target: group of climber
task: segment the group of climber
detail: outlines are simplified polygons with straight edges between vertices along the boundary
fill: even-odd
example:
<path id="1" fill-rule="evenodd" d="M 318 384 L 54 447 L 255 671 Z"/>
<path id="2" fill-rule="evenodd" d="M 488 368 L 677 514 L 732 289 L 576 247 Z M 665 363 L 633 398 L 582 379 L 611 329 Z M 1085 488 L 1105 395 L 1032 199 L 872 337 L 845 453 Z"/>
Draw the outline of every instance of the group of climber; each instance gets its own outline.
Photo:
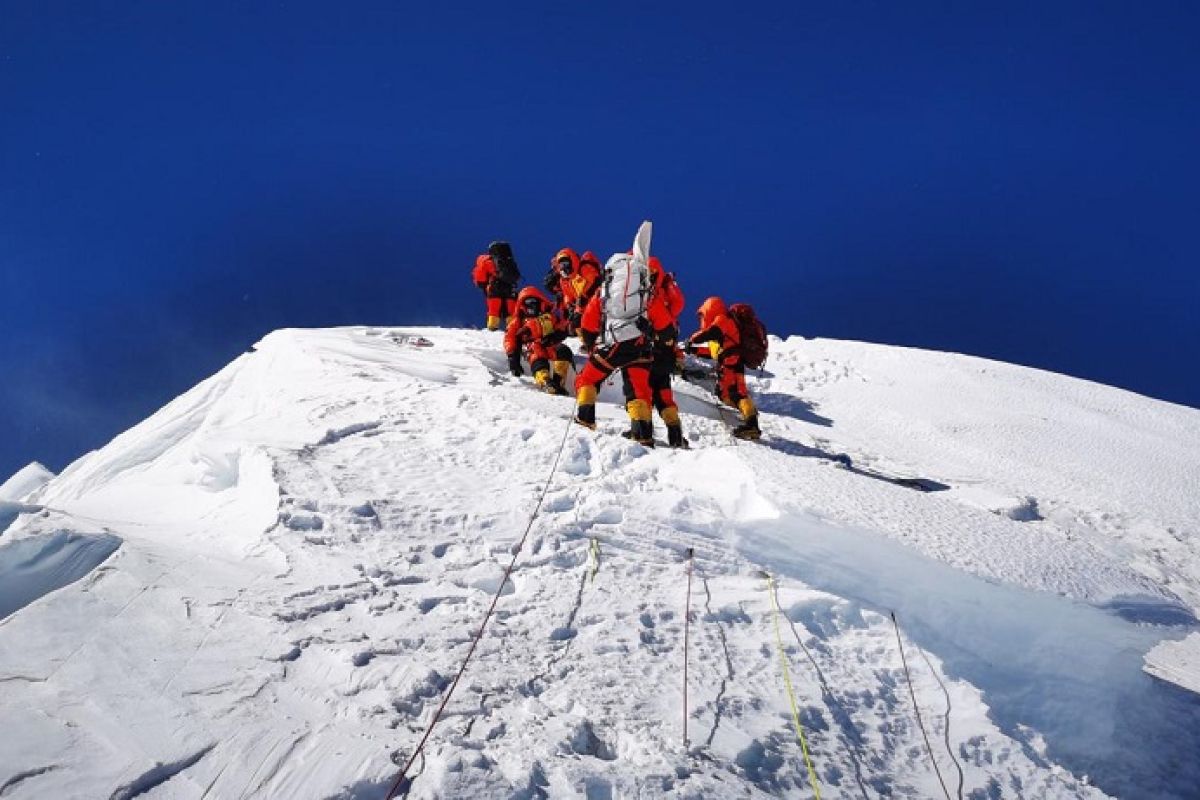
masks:
<path id="1" fill-rule="evenodd" d="M 531 285 L 518 289 L 521 275 L 508 243 L 494 242 L 477 258 L 472 280 L 486 297 L 488 330 L 505 329 L 504 348 L 511 374 L 523 376 L 522 355 L 527 359 L 536 384 L 551 394 L 567 395 L 566 379 L 573 364 L 573 353 L 565 341 L 578 336 L 588 357 L 573 383 L 577 401 L 576 422 L 593 430 L 596 426 L 595 405 L 601 383 L 620 370 L 630 427 L 623 435 L 648 447 L 654 447 L 652 411 L 656 409 L 667 429 L 667 444 L 672 447 L 688 448 L 671 386 L 673 375 L 682 371 L 685 352 L 715 361 L 718 397 L 741 413 L 742 422 L 732 430 L 737 438 L 756 439 L 760 436 L 757 412 L 746 386 L 747 355 L 765 347 L 765 333 L 755 319 L 756 331 L 747 337 L 741 319 L 733 316 L 719 297 L 708 297 L 698 310 L 699 330 L 685 341 L 680 340 L 679 318 L 686 302 L 675 275 L 665 270 L 658 256 L 644 256 L 648 251 L 649 225 L 645 225 L 646 246 L 613 255 L 603 267 L 593 252 L 565 248 L 555 253 L 543 283 L 545 291 Z M 752 345 L 746 338 L 761 339 L 761 345 Z"/>

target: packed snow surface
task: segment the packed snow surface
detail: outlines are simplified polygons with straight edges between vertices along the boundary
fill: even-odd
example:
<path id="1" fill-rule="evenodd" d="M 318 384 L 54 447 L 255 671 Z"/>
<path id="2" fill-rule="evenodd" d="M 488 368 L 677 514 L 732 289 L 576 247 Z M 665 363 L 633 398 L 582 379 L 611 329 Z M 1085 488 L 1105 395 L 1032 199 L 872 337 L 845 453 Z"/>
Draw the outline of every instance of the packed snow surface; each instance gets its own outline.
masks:
<path id="1" fill-rule="evenodd" d="M 848 342 L 774 338 L 768 368 L 750 380 L 762 410 L 763 441 L 741 444 L 727 434 L 732 416 L 697 385 L 676 385 L 691 450 L 646 449 L 614 435 L 626 425 L 618 384 L 601 392 L 598 433 L 569 424 L 572 400 L 545 395 L 507 374 L 498 333 L 445 329 L 281 330 L 135 428 L 11 501 L 26 507 L 0 540 L 0 720 L 0 797 L 382 798 L 421 737 L 497 592 L 500 600 L 463 680 L 413 770 L 409 797 L 811 797 L 812 791 L 780 663 L 786 664 L 821 797 L 1193 798 L 1200 781 L 1200 709 L 1197 650 L 1200 412 L 1062 376 L 968 357 Z M 511 580 L 501 578 L 543 495 Z"/>

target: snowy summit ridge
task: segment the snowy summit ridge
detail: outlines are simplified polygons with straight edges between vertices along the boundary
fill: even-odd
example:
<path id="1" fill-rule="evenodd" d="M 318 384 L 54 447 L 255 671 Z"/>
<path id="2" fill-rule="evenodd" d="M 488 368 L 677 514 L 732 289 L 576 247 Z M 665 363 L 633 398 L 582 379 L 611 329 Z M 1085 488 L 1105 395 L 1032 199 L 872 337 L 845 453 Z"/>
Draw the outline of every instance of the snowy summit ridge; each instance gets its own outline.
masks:
<path id="1" fill-rule="evenodd" d="M 686 383 L 676 389 L 691 451 L 648 450 L 623 438 L 619 385 L 601 391 L 596 433 L 569 424 L 570 400 L 541 393 L 505 373 L 498 333 L 445 328 L 278 330 L 230 365 L 59 475 L 17 475 L 0 494 L 15 520 L 0 535 L 0 711 L 9 735 L 0 738 L 0 797 L 384 798 L 453 679 L 495 593 L 500 601 L 463 678 L 410 775 L 409 797 L 812 797 L 811 780 L 794 724 L 799 721 L 822 797 L 1191 797 L 1200 781 L 1200 698 L 1172 684 L 1198 688 L 1200 412 L 1072 378 L 964 356 L 832 340 L 773 339 L 767 369 L 751 378 L 765 430 L 761 443 L 736 443 L 710 394 Z M 542 493 L 546 493 L 510 582 L 500 579 Z M 786 664 L 798 708 L 794 719 L 780 663 Z"/>

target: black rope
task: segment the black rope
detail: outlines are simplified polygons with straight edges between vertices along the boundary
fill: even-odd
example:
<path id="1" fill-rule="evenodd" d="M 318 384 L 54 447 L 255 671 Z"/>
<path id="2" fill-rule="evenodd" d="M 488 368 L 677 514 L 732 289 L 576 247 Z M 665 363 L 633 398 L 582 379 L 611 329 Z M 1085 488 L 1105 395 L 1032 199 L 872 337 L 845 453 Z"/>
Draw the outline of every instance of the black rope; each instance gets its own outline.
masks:
<path id="1" fill-rule="evenodd" d="M 578 404 L 576 399 L 551 469 L 549 474 L 522 536 L 513 550 L 512 558 L 500 582 L 487 611 L 473 638 L 469 649 L 458 671 L 413 753 L 385 796 L 385 800 L 392 800 L 400 788 L 406 795 L 412 783 L 407 780 L 407 775 L 418 757 L 423 755 L 423 750 L 434 728 L 439 721 L 468 665 L 481 639 L 505 586 L 514 570 L 519 557 L 550 487 L 551 482 L 556 472 L 570 432 L 574 422 L 575 410 Z"/>
<path id="2" fill-rule="evenodd" d="M 694 560 L 694 549 L 689 547 L 686 553 L 687 561 L 687 582 L 684 621 L 683 680 L 683 742 L 685 751 L 689 746 L 688 732 L 688 654 L 690 619 L 691 615 L 690 606 L 690 601 Z"/>
<path id="3" fill-rule="evenodd" d="M 915 692 L 905 656 L 897 619 L 895 613 L 891 611 L 891 617 L 894 625 L 896 636 L 900 651 L 902 662 L 918 723 L 925 741 L 926 750 L 947 800 L 950 800 L 950 796 L 933 753 L 917 702 Z"/>
<path id="4" fill-rule="evenodd" d="M 948 691 L 924 650 L 918 646 L 918 650 L 940 687 L 946 699 L 946 711 L 944 717 L 944 740 L 947 750 L 958 773 L 958 781 L 957 794 L 958 800 L 963 800 L 964 774 L 961 766 L 954 753 L 950 740 L 950 717 L 952 709 L 951 699 Z"/>
<path id="5" fill-rule="evenodd" d="M 823 671 L 809 649 L 804 643 L 791 618 L 784 615 L 798 645 L 813 667 L 821 685 L 824 700 L 837 721 L 836 715 L 841 702 L 833 693 Z M 869 800 L 862 773 L 861 765 L 856 750 L 861 748 L 858 732 L 848 714 L 843 713 L 842 717 L 854 734 L 854 739 L 849 741 L 847 749 L 854 769 L 856 781 L 864 800 Z M 778 593 L 778 585 L 774 583 L 770 586 L 775 595 L 776 606 L 782 607 Z M 843 737 L 849 740 L 850 738 L 843 733 Z"/>

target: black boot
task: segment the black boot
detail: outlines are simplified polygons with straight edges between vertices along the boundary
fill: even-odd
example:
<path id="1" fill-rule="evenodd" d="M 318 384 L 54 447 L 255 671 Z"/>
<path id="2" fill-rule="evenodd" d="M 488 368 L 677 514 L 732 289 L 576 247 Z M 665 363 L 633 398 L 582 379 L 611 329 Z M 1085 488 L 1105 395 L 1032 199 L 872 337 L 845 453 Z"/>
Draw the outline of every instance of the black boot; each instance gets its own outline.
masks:
<path id="1" fill-rule="evenodd" d="M 557 375 L 552 375 L 545 385 L 545 389 L 547 393 L 558 396 L 565 396 L 569 394 L 566 388 L 563 386 L 561 378 Z"/>
<path id="2" fill-rule="evenodd" d="M 681 424 L 667 426 L 668 445 L 673 448 L 690 449 L 689 442 L 684 437 Z"/>
<path id="3" fill-rule="evenodd" d="M 629 430 L 622 432 L 622 437 L 635 441 L 644 446 L 651 448 L 655 446 L 653 435 L 652 423 L 648 421 L 631 420 L 631 426 Z"/>
<path id="4" fill-rule="evenodd" d="M 653 448 L 655 444 L 653 436 L 653 423 L 649 420 L 643 420 L 635 423 L 635 430 L 637 434 L 636 440 L 640 443 L 647 447 Z"/>
<path id="5" fill-rule="evenodd" d="M 592 430 L 596 430 L 595 413 L 595 406 L 591 404 L 586 405 L 579 405 L 577 409 L 577 413 L 574 421 L 579 424 Z"/>
<path id="6" fill-rule="evenodd" d="M 757 414 L 747 417 L 743 423 L 733 429 L 732 434 L 737 438 L 747 440 L 756 440 L 760 438 L 761 432 L 758 423 Z"/>

